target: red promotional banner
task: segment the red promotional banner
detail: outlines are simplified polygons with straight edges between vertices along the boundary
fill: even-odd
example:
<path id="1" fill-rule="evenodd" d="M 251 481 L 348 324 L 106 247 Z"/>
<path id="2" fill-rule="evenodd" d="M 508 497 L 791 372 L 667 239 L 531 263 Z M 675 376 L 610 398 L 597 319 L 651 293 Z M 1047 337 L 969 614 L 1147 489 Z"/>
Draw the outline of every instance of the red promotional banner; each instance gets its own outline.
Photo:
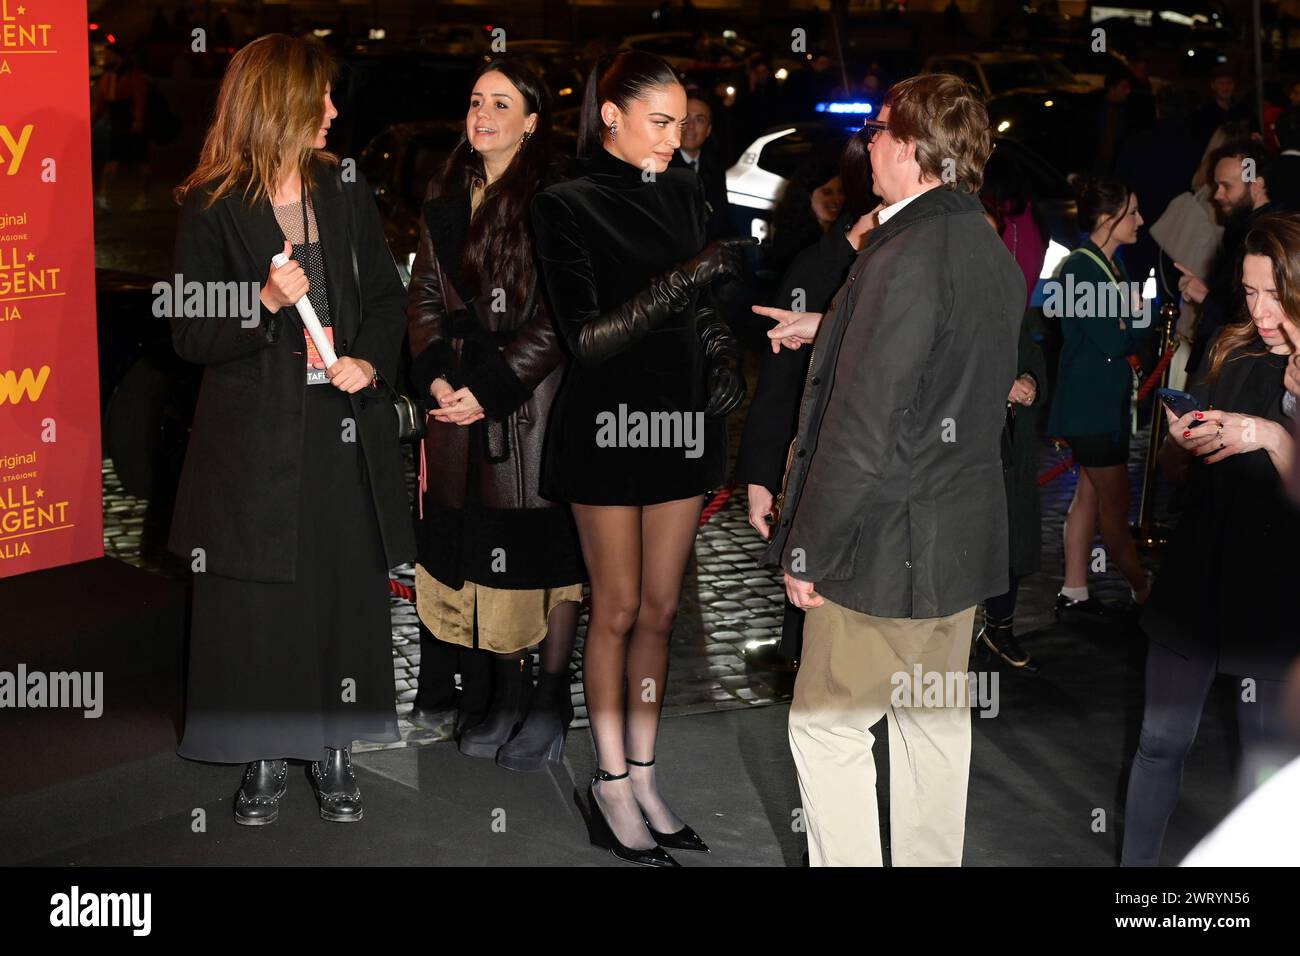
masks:
<path id="1" fill-rule="evenodd" d="M 75 0 L 0 0 L 0 577 L 102 556 L 101 448 L 96 333 L 89 109 L 90 101 L 86 4 Z"/>

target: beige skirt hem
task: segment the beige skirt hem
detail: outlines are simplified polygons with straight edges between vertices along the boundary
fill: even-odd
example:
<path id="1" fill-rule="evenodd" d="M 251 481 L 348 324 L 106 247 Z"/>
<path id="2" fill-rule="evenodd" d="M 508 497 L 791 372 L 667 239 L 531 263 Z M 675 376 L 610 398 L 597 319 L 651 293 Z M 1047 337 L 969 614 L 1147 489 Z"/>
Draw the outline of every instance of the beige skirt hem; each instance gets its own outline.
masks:
<path id="1" fill-rule="evenodd" d="M 581 602 L 584 590 L 581 583 L 554 588 L 515 590 L 494 588 L 468 581 L 459 589 L 449 588 L 417 563 L 415 571 L 417 613 L 424 624 L 438 640 L 474 648 L 474 625 L 476 612 L 478 620 L 478 647 L 496 653 L 514 653 L 539 643 L 546 636 L 548 616 L 556 606 L 567 601 Z"/>

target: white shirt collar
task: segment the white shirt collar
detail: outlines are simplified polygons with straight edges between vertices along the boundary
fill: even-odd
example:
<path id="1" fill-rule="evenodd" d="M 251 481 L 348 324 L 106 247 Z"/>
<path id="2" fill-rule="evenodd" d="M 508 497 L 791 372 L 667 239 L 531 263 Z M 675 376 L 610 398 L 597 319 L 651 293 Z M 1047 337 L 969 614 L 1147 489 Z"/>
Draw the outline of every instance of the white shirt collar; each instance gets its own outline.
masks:
<path id="1" fill-rule="evenodd" d="M 678 152 L 682 159 L 688 164 L 694 165 L 698 163 L 700 156 L 698 152 L 694 157 L 688 156 L 683 148 L 679 148 Z"/>
<path id="2" fill-rule="evenodd" d="M 880 210 L 877 214 L 877 221 L 878 225 L 882 225 L 915 199 L 924 194 L 926 190 L 889 205 Z"/>

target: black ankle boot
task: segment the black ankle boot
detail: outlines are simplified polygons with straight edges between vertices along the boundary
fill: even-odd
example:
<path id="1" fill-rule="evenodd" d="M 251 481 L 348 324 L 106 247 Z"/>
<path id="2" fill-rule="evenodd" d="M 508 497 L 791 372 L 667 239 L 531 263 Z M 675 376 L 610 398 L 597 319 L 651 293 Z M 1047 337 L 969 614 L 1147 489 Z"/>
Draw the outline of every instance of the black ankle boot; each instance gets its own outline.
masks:
<path id="1" fill-rule="evenodd" d="M 242 784 L 237 794 L 234 809 L 234 819 L 239 824 L 253 826 L 274 823 L 278 816 L 278 804 L 286 789 L 287 761 L 283 759 L 252 761 L 246 767 Z"/>
<path id="2" fill-rule="evenodd" d="M 355 775 L 350 764 L 350 754 L 348 749 L 327 748 L 325 760 L 311 763 L 309 772 L 318 800 L 322 819 L 332 822 L 353 822 L 362 820 L 363 809 L 361 796 Z"/>
<path id="3" fill-rule="evenodd" d="M 528 714 L 518 733 L 498 750 L 496 758 L 498 765 L 504 768 L 522 772 L 537 772 L 544 769 L 548 760 L 555 762 L 561 760 L 566 732 L 573 715 L 568 673 L 553 674 L 541 672 Z"/>
<path id="4" fill-rule="evenodd" d="M 468 756 L 494 758 L 501 746 L 510 740 L 523 720 L 526 712 L 530 678 L 528 656 L 518 658 L 498 659 L 494 663 L 495 674 L 491 707 L 483 721 L 462 733 L 459 744 L 460 752 Z"/>
<path id="5" fill-rule="evenodd" d="M 976 639 L 1009 666 L 1029 672 L 1035 672 L 1040 668 L 1018 644 L 1013 634 L 1014 618 L 997 619 L 986 616 L 983 626 Z"/>

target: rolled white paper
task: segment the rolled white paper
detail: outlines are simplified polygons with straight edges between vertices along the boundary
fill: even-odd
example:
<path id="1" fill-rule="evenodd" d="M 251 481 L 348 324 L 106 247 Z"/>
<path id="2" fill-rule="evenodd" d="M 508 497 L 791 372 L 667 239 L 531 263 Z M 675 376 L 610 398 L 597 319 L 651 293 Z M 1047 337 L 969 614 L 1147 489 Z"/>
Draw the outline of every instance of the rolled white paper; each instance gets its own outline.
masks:
<path id="1" fill-rule="evenodd" d="M 309 300 L 308 296 L 304 294 L 298 302 L 294 304 L 311 338 L 324 362 L 327 370 L 337 362 L 337 357 Z M 279 268 L 289 261 L 289 257 L 282 252 L 272 257 L 272 265 Z"/>

